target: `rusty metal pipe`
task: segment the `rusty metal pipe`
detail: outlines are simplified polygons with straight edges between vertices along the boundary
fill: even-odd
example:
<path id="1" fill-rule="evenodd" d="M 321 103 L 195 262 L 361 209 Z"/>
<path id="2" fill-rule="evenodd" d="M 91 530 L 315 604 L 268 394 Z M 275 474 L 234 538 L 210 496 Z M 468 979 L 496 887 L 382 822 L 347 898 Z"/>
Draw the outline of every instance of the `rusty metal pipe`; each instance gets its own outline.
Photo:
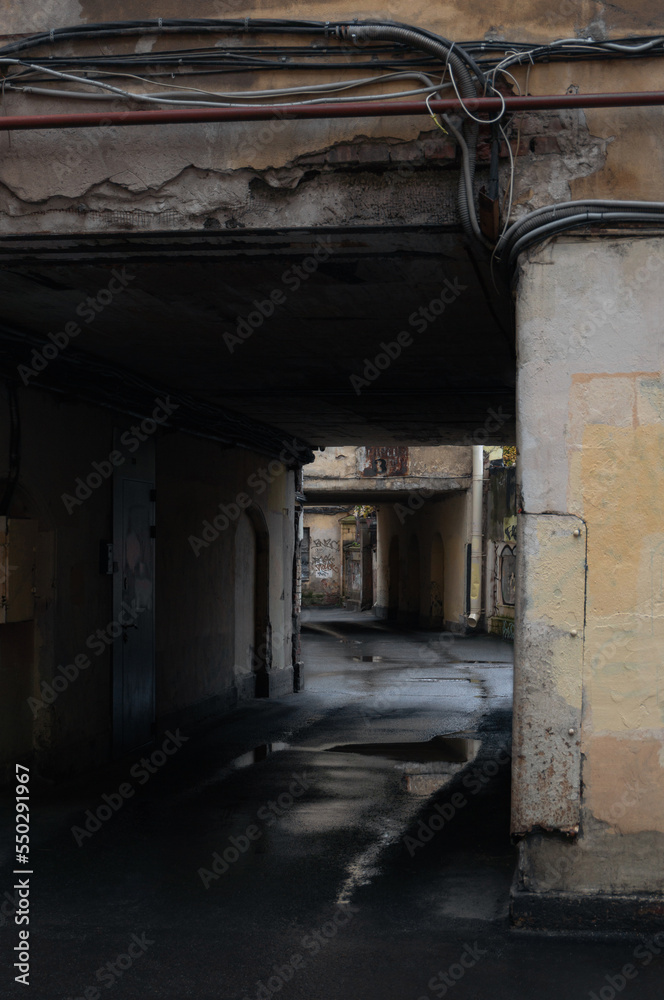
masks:
<path id="1" fill-rule="evenodd" d="M 310 105 L 290 104 L 277 107 L 271 105 L 126 111 L 102 113 L 98 112 L 45 115 L 20 115 L 0 117 L 0 131 L 166 124 L 201 123 L 239 121 L 291 120 L 429 115 L 425 102 L 384 99 L 380 101 L 358 101 L 354 103 L 331 103 Z M 581 108 L 664 106 L 664 91 L 649 92 L 515 96 L 504 96 L 505 112 L 555 110 Z M 465 107 L 473 113 L 493 114 L 502 108 L 502 99 L 495 97 L 479 97 L 464 102 Z M 456 97 L 429 100 L 430 109 L 437 113 L 459 113 L 464 109 Z"/>

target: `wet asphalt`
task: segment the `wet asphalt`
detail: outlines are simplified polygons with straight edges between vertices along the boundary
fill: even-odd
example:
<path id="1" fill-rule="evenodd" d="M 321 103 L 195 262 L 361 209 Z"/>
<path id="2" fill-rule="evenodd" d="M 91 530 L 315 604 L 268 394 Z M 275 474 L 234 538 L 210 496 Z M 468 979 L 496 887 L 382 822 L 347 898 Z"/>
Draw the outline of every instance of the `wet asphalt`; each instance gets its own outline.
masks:
<path id="1" fill-rule="evenodd" d="M 663 998 L 664 964 L 658 954 L 647 964 L 633 939 L 525 934 L 509 927 L 509 893 L 517 856 L 509 835 L 509 791 L 512 645 L 486 636 L 461 637 L 399 630 L 366 614 L 325 608 L 303 614 L 304 692 L 280 699 L 254 702 L 196 729 L 187 730 L 82 779 L 56 785 L 34 782 L 30 911 L 30 987 L 14 983 L 12 951 L 19 939 L 11 908 L 14 883 L 11 814 L 3 807 L 2 878 L 0 997 L 25 996 L 47 1000 L 154 998 L 213 1000 L 428 1000 L 449 995 L 457 1000 Z"/>

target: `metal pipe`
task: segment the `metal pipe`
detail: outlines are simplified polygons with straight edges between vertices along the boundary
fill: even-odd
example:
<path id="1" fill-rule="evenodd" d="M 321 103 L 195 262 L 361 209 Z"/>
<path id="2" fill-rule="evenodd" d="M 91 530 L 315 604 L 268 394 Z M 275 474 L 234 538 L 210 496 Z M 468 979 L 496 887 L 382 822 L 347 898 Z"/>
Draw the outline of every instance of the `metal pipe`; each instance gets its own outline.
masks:
<path id="1" fill-rule="evenodd" d="M 264 105 L 109 112 L 0 116 L 0 131 L 166 124 L 248 121 L 287 120 L 430 115 L 425 102 L 387 99 L 383 101 L 345 103 L 334 102 L 314 105 L 283 104 L 279 106 Z M 464 107 L 474 113 L 496 113 L 504 104 L 506 112 L 553 110 L 581 108 L 664 106 L 664 91 L 651 92 L 547 95 L 532 96 L 480 97 L 461 102 L 455 98 L 432 99 L 429 103 L 431 111 L 438 113 L 463 113 Z"/>
<path id="2" fill-rule="evenodd" d="M 482 560 L 482 534 L 484 463 L 484 449 L 482 445 L 473 445 L 472 450 L 471 527 L 471 565 L 470 588 L 470 612 L 467 618 L 468 625 L 472 628 L 476 628 L 481 617 L 482 605 L 481 580 Z"/>

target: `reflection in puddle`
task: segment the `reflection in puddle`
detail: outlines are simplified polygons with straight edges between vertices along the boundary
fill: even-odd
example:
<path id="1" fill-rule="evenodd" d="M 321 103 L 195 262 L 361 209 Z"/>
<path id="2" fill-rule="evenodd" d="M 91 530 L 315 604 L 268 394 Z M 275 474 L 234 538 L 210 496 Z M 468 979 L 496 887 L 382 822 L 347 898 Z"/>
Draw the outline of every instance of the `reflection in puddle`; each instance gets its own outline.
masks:
<path id="1" fill-rule="evenodd" d="M 477 740 L 454 737 L 437 736 L 426 742 L 372 743 L 348 744 L 327 748 L 327 752 L 350 753 L 381 757 L 386 759 L 410 762 L 437 762 L 464 763 L 473 759 L 477 755 L 481 742 Z"/>
<path id="2" fill-rule="evenodd" d="M 239 769 L 247 767 L 267 759 L 272 754 L 287 749 L 289 744 L 282 742 L 275 742 L 268 744 L 263 744 L 244 754 L 234 759 L 228 766 L 235 769 Z"/>

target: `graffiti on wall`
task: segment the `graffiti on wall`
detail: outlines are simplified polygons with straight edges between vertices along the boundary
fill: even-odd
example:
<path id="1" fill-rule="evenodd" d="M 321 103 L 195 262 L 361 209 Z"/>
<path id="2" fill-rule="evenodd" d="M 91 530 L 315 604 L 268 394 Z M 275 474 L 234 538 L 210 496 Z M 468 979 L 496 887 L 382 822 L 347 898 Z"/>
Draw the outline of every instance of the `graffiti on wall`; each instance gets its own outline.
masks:
<path id="1" fill-rule="evenodd" d="M 333 551 L 339 551 L 339 543 L 337 540 L 329 538 L 324 539 L 314 538 L 311 543 L 313 547 L 320 548 L 327 548 Z"/>
<path id="2" fill-rule="evenodd" d="M 311 559 L 311 565 L 314 575 L 321 579 L 329 579 L 333 577 L 336 566 L 336 562 L 333 556 L 329 555 L 313 555 Z"/>
<path id="3" fill-rule="evenodd" d="M 503 519 L 503 540 L 509 542 L 516 541 L 517 537 L 517 515 L 512 515 Z"/>

